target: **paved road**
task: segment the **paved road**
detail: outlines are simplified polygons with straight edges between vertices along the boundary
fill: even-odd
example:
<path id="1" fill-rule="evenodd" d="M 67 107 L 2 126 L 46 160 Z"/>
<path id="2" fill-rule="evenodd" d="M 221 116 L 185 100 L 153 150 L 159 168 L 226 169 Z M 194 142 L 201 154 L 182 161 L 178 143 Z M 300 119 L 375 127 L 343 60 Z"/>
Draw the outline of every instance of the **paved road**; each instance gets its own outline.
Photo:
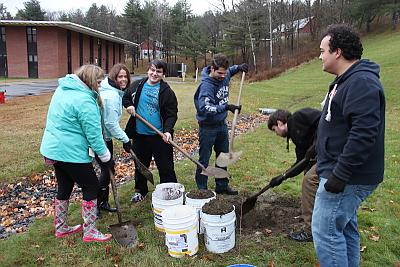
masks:
<path id="1" fill-rule="evenodd" d="M 33 95 L 38 95 L 54 91 L 58 85 L 58 79 L 50 79 L 48 80 L 36 80 L 22 81 L 2 82 L 0 85 L 0 91 L 6 91 L 5 95 L 7 99 L 18 97 Z M 141 75 L 135 75 L 131 77 L 134 81 L 145 77 Z"/>

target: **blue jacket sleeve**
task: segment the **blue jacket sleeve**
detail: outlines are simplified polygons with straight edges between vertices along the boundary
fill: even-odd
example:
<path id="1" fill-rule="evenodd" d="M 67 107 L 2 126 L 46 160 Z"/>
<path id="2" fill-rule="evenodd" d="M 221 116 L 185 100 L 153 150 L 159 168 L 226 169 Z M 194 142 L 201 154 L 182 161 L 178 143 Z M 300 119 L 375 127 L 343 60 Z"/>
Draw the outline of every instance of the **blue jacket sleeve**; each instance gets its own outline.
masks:
<path id="1" fill-rule="evenodd" d="M 129 140 L 128 136 L 126 134 L 121 128 L 119 124 L 119 119 L 120 119 L 118 110 L 121 108 L 117 106 L 120 103 L 116 103 L 109 99 L 104 99 L 103 108 L 104 123 L 104 127 L 106 128 L 111 135 L 111 136 L 124 143 L 128 142 Z"/>

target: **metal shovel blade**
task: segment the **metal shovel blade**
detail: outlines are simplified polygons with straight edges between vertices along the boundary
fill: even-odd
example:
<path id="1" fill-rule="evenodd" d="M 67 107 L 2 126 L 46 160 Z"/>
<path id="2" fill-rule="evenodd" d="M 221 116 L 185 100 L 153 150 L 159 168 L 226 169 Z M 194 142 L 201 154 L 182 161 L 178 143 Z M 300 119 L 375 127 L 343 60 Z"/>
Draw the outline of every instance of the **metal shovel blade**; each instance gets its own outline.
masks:
<path id="1" fill-rule="evenodd" d="M 112 234 L 113 237 L 120 246 L 131 248 L 136 247 L 138 243 L 138 238 L 137 231 L 133 223 L 134 222 L 126 221 L 128 222 L 124 222 L 112 225 L 109 226 L 109 229 Z"/>
<path id="2" fill-rule="evenodd" d="M 246 214 L 254 208 L 257 201 L 257 197 L 258 199 L 257 195 L 256 197 L 250 197 L 245 200 L 242 205 L 242 215 Z"/>
<path id="3" fill-rule="evenodd" d="M 242 151 L 237 151 L 239 152 L 220 153 L 216 160 L 216 165 L 223 167 L 226 167 L 236 162 L 240 157 L 242 153 Z"/>
<path id="4" fill-rule="evenodd" d="M 217 178 L 228 178 L 229 176 L 228 172 L 225 170 L 221 168 L 210 166 L 209 166 L 200 173 L 207 176 L 209 176 Z"/>

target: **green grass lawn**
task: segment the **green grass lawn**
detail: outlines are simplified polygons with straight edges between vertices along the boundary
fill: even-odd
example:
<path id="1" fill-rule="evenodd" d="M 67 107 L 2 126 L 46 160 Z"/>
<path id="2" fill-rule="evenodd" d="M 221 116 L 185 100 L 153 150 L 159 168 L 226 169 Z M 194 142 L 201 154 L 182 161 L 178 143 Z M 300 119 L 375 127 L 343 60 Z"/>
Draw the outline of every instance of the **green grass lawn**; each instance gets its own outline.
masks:
<path id="1" fill-rule="evenodd" d="M 289 240 L 284 236 L 272 237 L 262 236 L 260 242 L 256 242 L 254 235 L 237 235 L 236 249 L 221 255 L 212 254 L 205 251 L 204 244 L 201 238 L 199 253 L 195 257 L 176 259 L 168 256 L 163 235 L 155 231 L 152 216 L 150 198 L 140 205 L 130 206 L 129 201 L 133 186 L 132 181 L 120 188 L 120 195 L 124 220 L 133 219 L 141 221 L 141 226 L 138 227 L 139 237 L 144 247 L 131 250 L 120 248 L 114 241 L 107 244 L 84 244 L 79 236 L 56 240 L 54 236 L 52 218 L 38 219 L 29 231 L 0 241 L 0 266 L 40 265 L 51 266 L 111 266 L 115 264 L 121 266 L 224 266 L 235 263 L 249 263 L 259 266 L 267 266 L 271 260 L 278 266 L 314 266 L 317 262 L 312 243 L 299 243 Z M 361 246 L 365 247 L 362 253 L 361 266 L 397 266 L 400 262 L 400 137 L 399 109 L 400 94 L 398 89 L 400 68 L 399 60 L 400 50 L 400 32 L 381 34 L 364 39 L 364 58 L 369 58 L 381 65 L 381 79 L 384 86 L 387 100 L 385 153 L 385 179 L 376 191 L 363 204 L 359 212 L 359 226 L 361 237 Z M 321 71 L 321 61 L 315 60 L 287 72 L 274 79 L 245 85 L 243 93 L 243 113 L 254 113 L 258 107 L 285 108 L 294 111 L 303 107 L 319 108 L 319 104 L 324 97 L 328 86 L 334 77 Z M 231 183 L 233 187 L 248 191 L 258 190 L 265 185 L 271 177 L 286 169 L 294 159 L 294 145 L 289 154 L 285 151 L 285 139 L 278 137 L 263 125 L 255 130 L 236 139 L 235 149 L 244 151 L 242 158 L 228 170 L 232 177 Z M 192 97 L 196 85 L 189 83 L 183 84 L 171 83 L 179 98 L 179 116 L 177 129 L 195 127 L 194 112 Z M 182 161 L 175 164 L 179 181 L 184 184 L 187 190 L 195 188 L 194 175 L 195 167 L 190 161 Z M 300 193 L 301 176 L 287 181 L 271 192 L 299 197 Z M 101 230 L 106 231 L 106 226 L 117 222 L 117 215 L 106 215 L 98 223 Z M 81 223 L 79 203 L 75 203 L 70 212 L 70 223 Z M 237 78 L 232 86 L 231 101 L 236 101 L 238 85 Z M 26 149 L 36 157 L 41 157 L 31 143 Z M 24 146 L 32 140 L 21 139 L 14 144 Z M 40 127 L 34 131 L 36 136 L 41 136 L 42 131 Z M 3 173 L 2 179 L 8 181 L 10 177 Z M 377 241 L 370 240 L 372 236 L 379 236 Z M 39 106 L 41 112 L 47 109 Z M 47 105 L 49 99 L 43 98 Z M 25 159 L 29 163 L 34 159 Z M 18 125 L 13 127 L 17 132 Z M 15 159 L 21 164 L 21 160 Z"/>

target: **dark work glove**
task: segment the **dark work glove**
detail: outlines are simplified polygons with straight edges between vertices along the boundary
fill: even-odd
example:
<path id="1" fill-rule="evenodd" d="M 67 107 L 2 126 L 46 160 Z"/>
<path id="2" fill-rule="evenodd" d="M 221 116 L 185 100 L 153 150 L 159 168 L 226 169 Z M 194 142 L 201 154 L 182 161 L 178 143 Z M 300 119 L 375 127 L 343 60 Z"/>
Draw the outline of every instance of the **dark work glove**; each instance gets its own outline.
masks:
<path id="1" fill-rule="evenodd" d="M 112 157 L 110 160 L 104 163 L 105 166 L 109 168 L 112 172 L 114 175 L 115 173 L 115 168 L 114 170 L 115 164 L 115 162 Z"/>
<path id="2" fill-rule="evenodd" d="M 123 142 L 123 146 L 124 150 L 128 153 L 130 153 L 132 148 L 131 143 L 129 140 L 128 142 L 124 143 Z"/>
<path id="3" fill-rule="evenodd" d="M 232 104 L 227 104 L 226 109 L 227 110 L 232 112 L 233 114 L 237 108 L 238 109 L 238 113 L 240 113 L 241 109 L 242 106 L 240 104 L 239 106 Z"/>
<path id="4" fill-rule="evenodd" d="M 344 191 L 344 189 L 346 185 L 346 183 L 341 180 L 337 178 L 332 174 L 328 180 L 324 185 L 326 191 L 337 194 Z"/>
<path id="5" fill-rule="evenodd" d="M 283 174 L 284 175 L 280 175 L 276 177 L 275 177 L 271 180 L 269 184 L 272 187 L 270 188 L 275 187 L 281 184 L 285 179 L 285 175 Z"/>
<path id="6" fill-rule="evenodd" d="M 240 65 L 238 65 L 238 70 L 246 73 L 248 72 L 249 68 L 248 64 L 244 63 Z"/>

